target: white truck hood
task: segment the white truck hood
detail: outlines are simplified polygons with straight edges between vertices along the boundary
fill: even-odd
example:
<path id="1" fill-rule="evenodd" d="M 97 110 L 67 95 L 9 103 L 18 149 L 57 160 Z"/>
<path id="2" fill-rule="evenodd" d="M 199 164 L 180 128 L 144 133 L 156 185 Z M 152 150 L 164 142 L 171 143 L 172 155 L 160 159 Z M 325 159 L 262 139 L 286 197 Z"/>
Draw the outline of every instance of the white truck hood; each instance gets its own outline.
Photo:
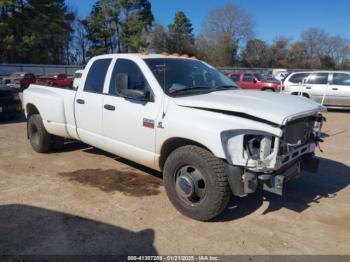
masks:
<path id="1" fill-rule="evenodd" d="M 229 90 L 225 91 L 220 91 L 207 94 L 173 98 L 176 105 L 224 113 L 232 113 L 244 117 L 251 118 L 257 120 L 265 120 L 266 122 L 280 125 L 284 125 L 288 121 L 316 113 L 321 111 L 322 107 L 321 105 L 307 98 L 289 95 L 259 91 L 241 90 Z"/>

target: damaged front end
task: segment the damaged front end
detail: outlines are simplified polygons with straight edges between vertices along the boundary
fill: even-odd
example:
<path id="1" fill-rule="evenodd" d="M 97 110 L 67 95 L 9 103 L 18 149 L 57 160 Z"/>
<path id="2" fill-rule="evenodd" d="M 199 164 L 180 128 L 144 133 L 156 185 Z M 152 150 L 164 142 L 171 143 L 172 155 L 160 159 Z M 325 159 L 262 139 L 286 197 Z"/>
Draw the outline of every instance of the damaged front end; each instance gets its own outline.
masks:
<path id="1" fill-rule="evenodd" d="M 321 130 L 324 118 L 321 114 L 318 114 L 297 119 L 289 122 L 284 126 L 280 126 L 281 133 L 279 136 L 257 131 L 246 130 L 242 133 L 228 132 L 223 135 L 223 142 L 226 146 L 226 153 L 229 164 L 228 166 L 230 173 L 229 180 L 232 191 L 234 195 L 240 196 L 255 192 L 259 185 L 263 190 L 282 195 L 283 191 L 283 187 L 286 182 L 298 176 L 301 171 L 318 172 L 318 158 L 314 157 L 315 148 L 322 142 L 321 135 Z M 236 149 L 241 148 L 241 150 Z"/>

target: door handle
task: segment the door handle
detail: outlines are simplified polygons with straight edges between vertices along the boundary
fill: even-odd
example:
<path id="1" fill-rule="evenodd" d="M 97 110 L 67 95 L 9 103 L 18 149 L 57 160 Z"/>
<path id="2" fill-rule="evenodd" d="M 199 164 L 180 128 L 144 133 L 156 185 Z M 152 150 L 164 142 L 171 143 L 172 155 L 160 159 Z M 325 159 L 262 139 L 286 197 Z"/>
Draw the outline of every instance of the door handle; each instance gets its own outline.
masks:
<path id="1" fill-rule="evenodd" d="M 307 85 L 306 89 L 312 89 L 312 87 L 308 86 Z"/>
<path id="2" fill-rule="evenodd" d="M 106 104 L 105 106 L 104 104 L 104 108 L 107 110 L 111 111 L 115 111 L 115 106 Z"/>
<path id="3" fill-rule="evenodd" d="M 338 88 L 332 88 L 332 90 L 338 90 Z"/>
<path id="4" fill-rule="evenodd" d="M 79 104 L 85 104 L 85 100 L 81 99 L 77 99 L 76 102 Z"/>

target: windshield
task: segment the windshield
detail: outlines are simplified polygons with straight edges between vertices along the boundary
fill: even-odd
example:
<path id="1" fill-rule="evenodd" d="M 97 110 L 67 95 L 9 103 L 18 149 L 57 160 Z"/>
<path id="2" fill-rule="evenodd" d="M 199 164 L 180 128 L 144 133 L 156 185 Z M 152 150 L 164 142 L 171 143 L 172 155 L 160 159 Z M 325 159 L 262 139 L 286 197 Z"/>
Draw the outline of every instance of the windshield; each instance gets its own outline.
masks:
<path id="1" fill-rule="evenodd" d="M 184 95 L 189 95 L 212 92 L 229 89 L 238 89 L 237 85 L 223 74 L 216 69 L 198 60 L 183 59 L 165 58 L 152 58 L 144 60 L 149 67 L 167 95 L 173 96 Z"/>

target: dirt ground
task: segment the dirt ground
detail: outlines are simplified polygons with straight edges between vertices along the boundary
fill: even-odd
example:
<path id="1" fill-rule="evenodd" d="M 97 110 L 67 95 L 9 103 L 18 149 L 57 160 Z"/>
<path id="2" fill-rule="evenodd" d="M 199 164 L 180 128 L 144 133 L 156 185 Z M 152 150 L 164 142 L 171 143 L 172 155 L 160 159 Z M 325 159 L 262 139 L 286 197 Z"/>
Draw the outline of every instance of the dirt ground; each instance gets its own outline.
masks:
<path id="1" fill-rule="evenodd" d="M 288 184 L 285 195 L 281 197 L 266 193 L 258 193 L 241 199 L 232 197 L 226 212 L 212 222 L 198 222 L 185 217 L 178 213 L 168 201 L 162 185 L 161 174 L 125 160 L 80 143 L 73 142 L 66 144 L 64 150 L 48 154 L 37 154 L 31 148 L 26 138 L 26 124 L 22 121 L 0 121 L 0 254 L 168 254 L 177 255 L 186 254 L 197 255 L 212 254 L 218 255 L 231 254 L 350 254 L 350 152 L 350 112 L 330 112 L 325 114 L 328 120 L 324 128 L 325 142 L 322 146 L 323 153 L 318 150 L 317 155 L 321 158 L 319 174 L 304 173 L 301 178 Z"/>

